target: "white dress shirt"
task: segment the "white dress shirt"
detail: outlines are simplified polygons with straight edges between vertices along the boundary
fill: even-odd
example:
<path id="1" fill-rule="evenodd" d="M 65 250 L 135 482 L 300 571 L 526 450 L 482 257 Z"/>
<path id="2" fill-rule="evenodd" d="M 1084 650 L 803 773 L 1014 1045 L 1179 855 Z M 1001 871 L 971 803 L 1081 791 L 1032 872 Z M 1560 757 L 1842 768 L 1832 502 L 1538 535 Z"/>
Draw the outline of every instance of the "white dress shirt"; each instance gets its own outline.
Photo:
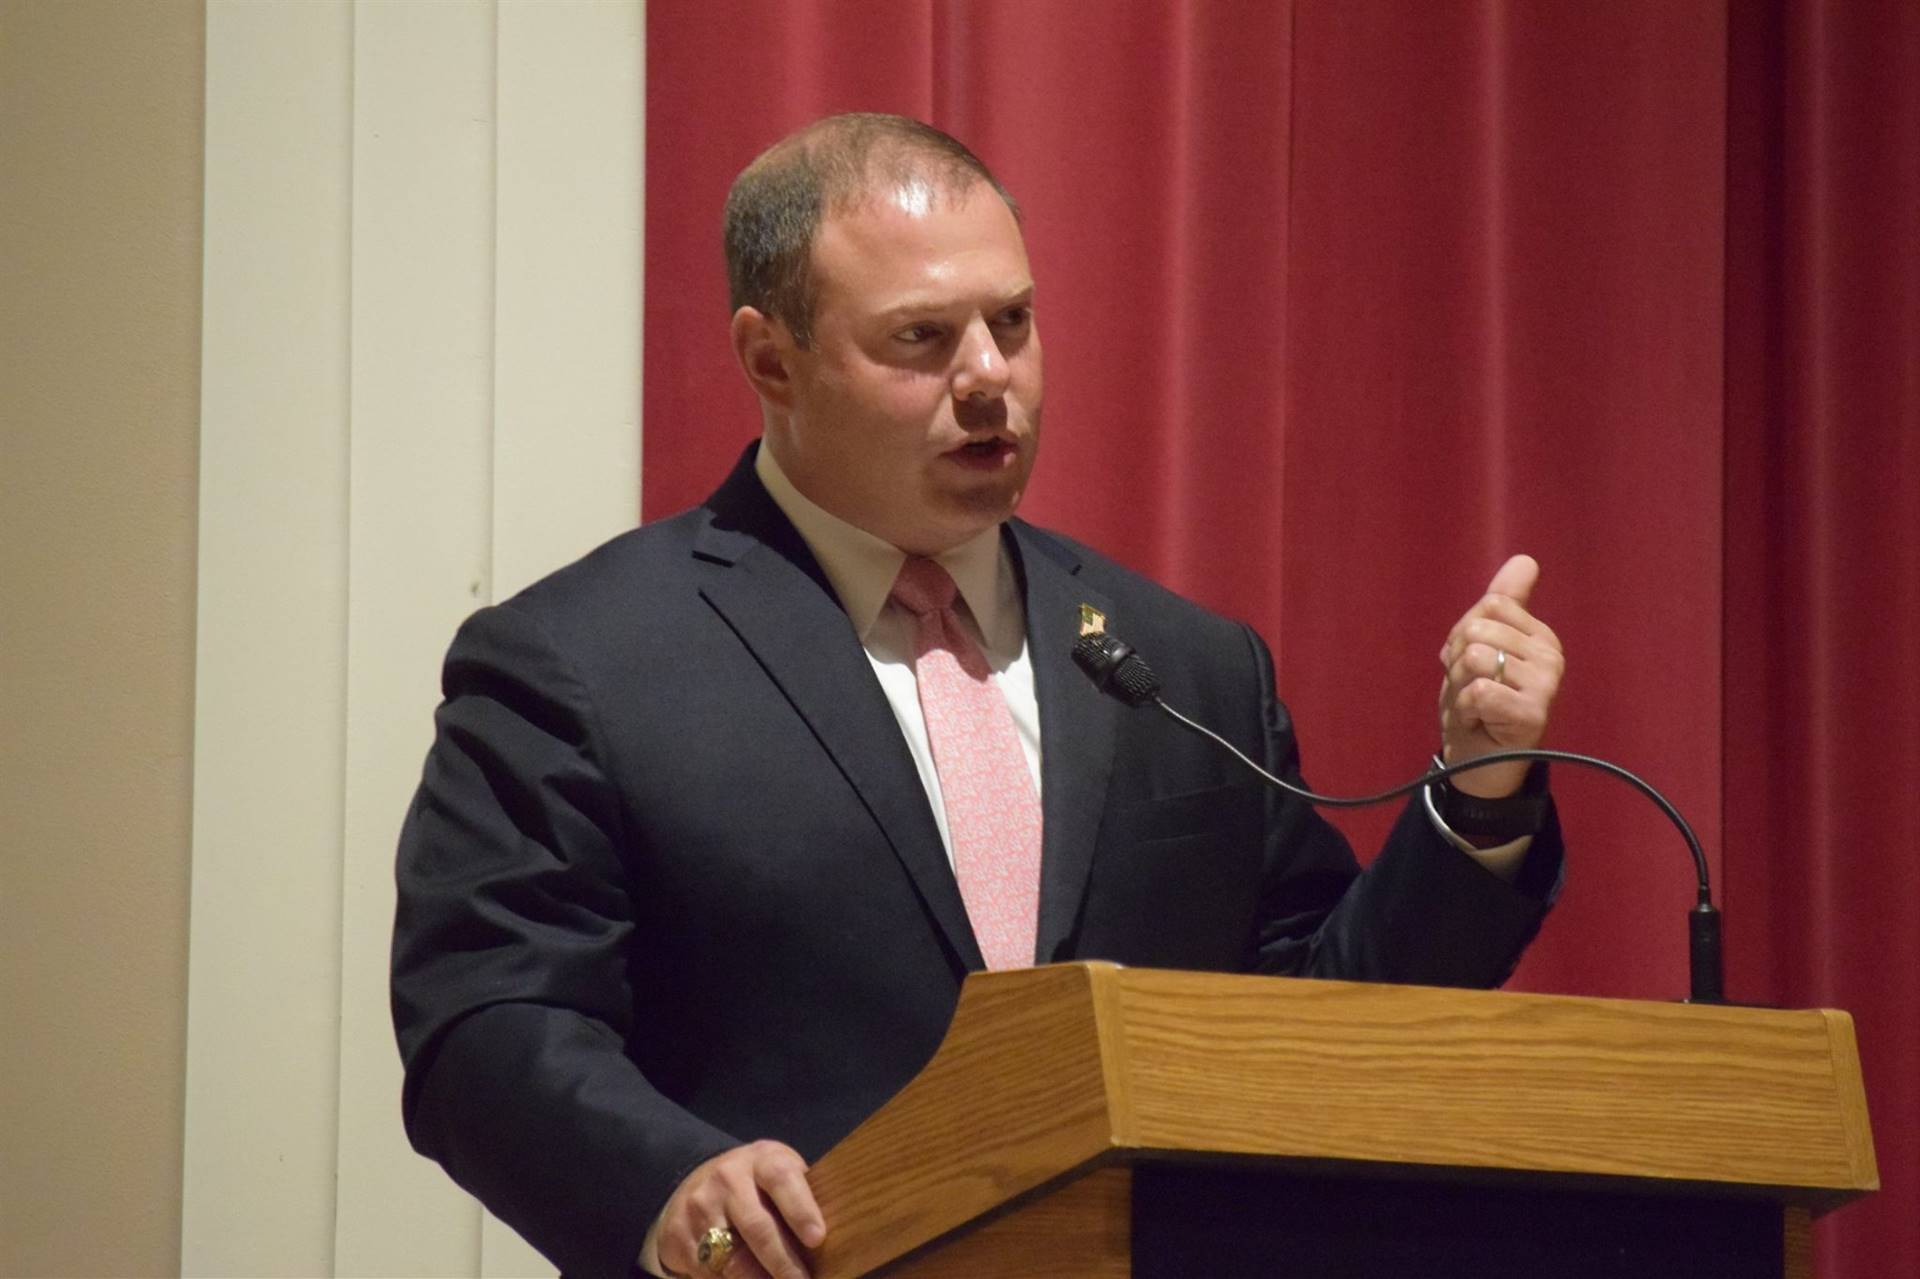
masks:
<path id="1" fill-rule="evenodd" d="M 755 461 L 756 475 L 813 552 L 848 615 L 908 745 L 951 864 L 952 848 L 942 794 L 920 703 L 913 666 L 916 623 L 911 613 L 887 599 L 906 555 L 893 546 L 827 512 L 797 491 L 763 444 Z M 1016 576 L 997 525 L 933 558 L 952 575 L 960 595 L 955 607 L 962 624 L 980 646 L 1012 716 L 1037 797 L 1040 793 L 1042 743 L 1022 602 Z"/>

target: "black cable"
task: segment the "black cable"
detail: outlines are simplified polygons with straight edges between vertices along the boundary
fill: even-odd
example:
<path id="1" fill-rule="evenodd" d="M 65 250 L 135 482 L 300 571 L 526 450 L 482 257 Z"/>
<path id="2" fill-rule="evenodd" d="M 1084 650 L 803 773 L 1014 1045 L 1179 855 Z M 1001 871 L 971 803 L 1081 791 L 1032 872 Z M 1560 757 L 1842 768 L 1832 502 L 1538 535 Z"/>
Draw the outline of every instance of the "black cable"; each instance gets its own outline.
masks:
<path id="1" fill-rule="evenodd" d="M 1540 749 L 1500 751 L 1456 764 L 1434 767 L 1413 780 L 1374 795 L 1348 798 L 1321 795 L 1271 774 L 1222 737 L 1175 710 L 1159 696 L 1161 681 L 1131 647 L 1108 633 L 1096 632 L 1079 637 L 1071 656 L 1099 689 L 1132 707 L 1151 703 L 1185 728 L 1223 748 L 1269 784 L 1313 804 L 1330 807 L 1361 807 L 1383 802 L 1445 778 L 1498 763 L 1541 760 L 1564 762 L 1594 769 L 1624 780 L 1656 804 L 1680 833 L 1693 857 L 1699 892 L 1688 919 L 1690 999 L 1703 1003 L 1725 1003 L 1720 917 L 1711 899 L 1707 861 L 1699 839 L 1674 805 L 1647 782 L 1610 761 L 1575 753 Z"/>
<path id="2" fill-rule="evenodd" d="M 1270 773 L 1218 734 L 1183 715 L 1156 695 L 1150 701 L 1185 728 L 1209 738 L 1270 783 L 1319 807 L 1356 808 L 1374 805 L 1409 793 L 1425 785 L 1497 763 L 1536 760 L 1574 764 L 1599 770 L 1629 783 L 1653 801 L 1680 832 L 1694 860 L 1701 902 L 1710 902 L 1708 868 L 1702 845 L 1690 826 L 1674 805 L 1651 785 L 1628 770 L 1603 759 L 1577 753 L 1544 749 L 1510 750 L 1496 752 L 1457 764 L 1433 768 L 1415 779 L 1377 794 L 1359 797 L 1338 797 L 1319 794 Z"/>

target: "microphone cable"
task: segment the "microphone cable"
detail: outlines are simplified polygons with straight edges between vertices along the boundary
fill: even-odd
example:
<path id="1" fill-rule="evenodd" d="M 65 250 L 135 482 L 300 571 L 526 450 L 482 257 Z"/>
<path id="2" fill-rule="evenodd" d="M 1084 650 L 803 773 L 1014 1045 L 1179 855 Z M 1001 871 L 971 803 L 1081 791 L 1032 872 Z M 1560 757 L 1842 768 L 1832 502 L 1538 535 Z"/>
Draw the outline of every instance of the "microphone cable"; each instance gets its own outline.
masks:
<path id="1" fill-rule="evenodd" d="M 1498 763 L 1526 761 L 1560 762 L 1596 770 L 1624 781 L 1653 802 L 1680 833 L 1692 857 L 1697 880 L 1696 903 L 1688 914 L 1690 1003 L 1725 1003 L 1720 914 L 1711 899 L 1708 863 L 1697 835 L 1675 806 L 1652 785 L 1618 764 L 1590 755 L 1550 749 L 1504 750 L 1452 765 L 1438 764 L 1414 779 L 1375 794 L 1356 797 L 1325 796 L 1272 774 L 1220 735 L 1175 709 L 1160 696 L 1161 680 L 1131 646 L 1108 633 L 1083 634 L 1072 650 L 1073 659 L 1100 690 L 1131 707 L 1152 704 L 1182 727 L 1216 744 L 1269 784 L 1318 807 L 1359 808 L 1380 804 L 1444 779 Z"/>

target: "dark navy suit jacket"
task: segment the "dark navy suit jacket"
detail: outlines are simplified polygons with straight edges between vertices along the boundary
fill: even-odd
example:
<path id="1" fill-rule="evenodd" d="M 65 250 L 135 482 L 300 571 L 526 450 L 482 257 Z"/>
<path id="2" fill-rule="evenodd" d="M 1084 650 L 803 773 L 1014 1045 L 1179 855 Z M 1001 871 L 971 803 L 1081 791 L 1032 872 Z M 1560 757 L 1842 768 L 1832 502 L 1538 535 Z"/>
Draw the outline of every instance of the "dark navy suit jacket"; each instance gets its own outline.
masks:
<path id="1" fill-rule="evenodd" d="M 624 1274 L 670 1191 L 695 1164 L 738 1142 L 772 1136 L 814 1159 L 904 1084 L 936 1049 L 967 971 L 983 967 L 922 783 L 850 622 L 801 539 L 751 473 L 751 452 L 704 507 L 627 534 L 462 626 L 446 659 L 436 738 L 400 842 L 393 993 L 411 1141 L 570 1274 Z M 1551 821 L 1511 887 L 1444 842 L 1414 804 L 1364 875 L 1337 831 L 1301 803 L 1268 793 L 1235 763 L 1150 710 L 1130 710 L 1098 693 L 1069 661 L 1083 602 L 1156 664 L 1168 699 L 1280 774 L 1298 777 L 1295 739 L 1260 638 L 1065 539 L 1015 520 L 1004 529 L 1022 583 L 1043 741 L 1043 876 L 1037 959 L 1469 985 L 1499 983 L 1538 927 L 1558 879 L 1562 843 Z"/>

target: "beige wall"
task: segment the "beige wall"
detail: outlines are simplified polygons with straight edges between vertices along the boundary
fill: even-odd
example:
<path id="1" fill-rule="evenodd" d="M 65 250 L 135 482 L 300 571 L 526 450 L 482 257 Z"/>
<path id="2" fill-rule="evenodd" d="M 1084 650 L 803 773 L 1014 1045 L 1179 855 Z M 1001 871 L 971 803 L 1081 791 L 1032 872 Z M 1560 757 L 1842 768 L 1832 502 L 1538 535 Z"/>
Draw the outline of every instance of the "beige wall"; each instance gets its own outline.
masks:
<path id="1" fill-rule="evenodd" d="M 0 0 L 0 1135 L 0 1275 L 162 1275 L 178 1268 L 193 690 L 204 14 L 198 0 Z"/>
<path id="2" fill-rule="evenodd" d="M 174 0 L 0 0 L 0 1276 L 196 1274 L 551 1274 L 551 1270 L 402 1143 L 383 978 L 394 830 L 425 745 L 438 655 L 459 615 L 631 523 L 638 489 L 642 0 L 473 0 L 455 5 Z"/>

